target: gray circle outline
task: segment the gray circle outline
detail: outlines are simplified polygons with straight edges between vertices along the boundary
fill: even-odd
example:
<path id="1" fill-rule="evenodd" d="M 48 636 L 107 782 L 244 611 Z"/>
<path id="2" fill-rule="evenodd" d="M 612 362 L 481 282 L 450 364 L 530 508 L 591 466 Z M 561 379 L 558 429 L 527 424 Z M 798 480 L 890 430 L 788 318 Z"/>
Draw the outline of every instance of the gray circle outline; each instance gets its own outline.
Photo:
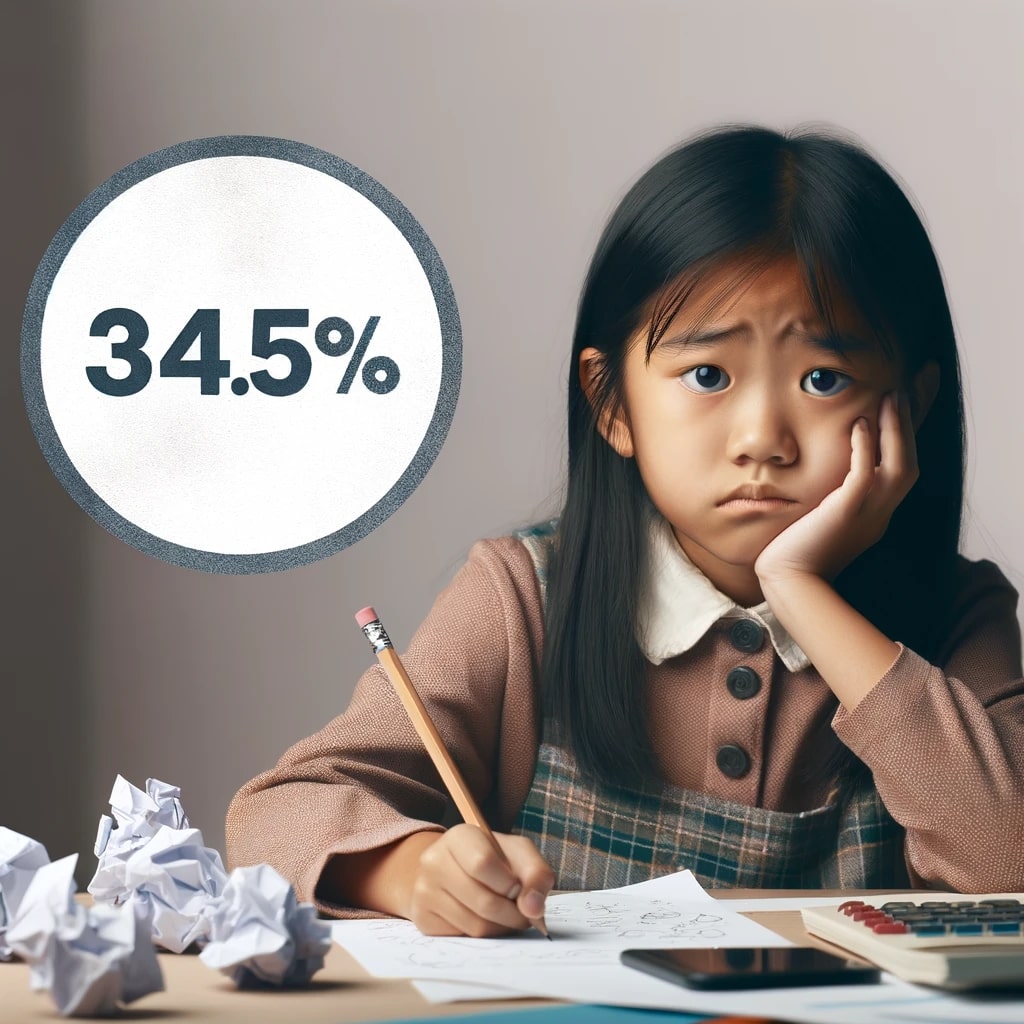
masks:
<path id="1" fill-rule="evenodd" d="M 33 278 L 26 304 L 21 333 L 21 365 L 22 387 L 28 415 L 39 446 L 57 478 L 78 505 L 106 530 L 140 551 L 174 565 L 214 573 L 240 575 L 280 571 L 310 564 L 337 553 L 369 535 L 398 509 L 423 480 L 443 446 L 454 415 L 461 383 L 461 324 L 452 286 L 438 252 L 416 218 L 390 191 L 365 172 L 337 156 L 304 143 L 266 136 L 232 135 L 189 140 L 146 155 L 111 176 L 88 195 L 62 225 L 47 248 Z M 117 197 L 146 178 L 180 164 L 222 156 L 257 156 L 286 160 L 325 173 L 361 193 L 399 229 L 414 252 L 431 287 L 440 322 L 442 345 L 441 384 L 433 415 L 415 456 L 390 490 L 367 511 L 342 528 L 314 541 L 281 550 L 255 554 L 226 554 L 178 545 L 149 533 L 115 511 L 91 488 L 71 461 L 55 429 L 45 397 L 41 372 L 42 319 L 53 282 L 76 240 L 96 216 Z"/>

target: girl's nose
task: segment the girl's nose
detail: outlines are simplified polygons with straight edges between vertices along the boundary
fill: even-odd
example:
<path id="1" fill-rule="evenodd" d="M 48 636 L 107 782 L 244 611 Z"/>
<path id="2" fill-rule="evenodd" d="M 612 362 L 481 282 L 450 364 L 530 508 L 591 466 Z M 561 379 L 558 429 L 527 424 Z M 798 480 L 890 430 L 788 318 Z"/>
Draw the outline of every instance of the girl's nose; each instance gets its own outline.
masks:
<path id="1" fill-rule="evenodd" d="M 736 405 L 729 440 L 728 458 L 739 464 L 749 462 L 788 465 L 796 460 L 798 453 L 797 439 L 789 418 L 781 404 L 776 401 L 770 393 L 757 394 Z"/>

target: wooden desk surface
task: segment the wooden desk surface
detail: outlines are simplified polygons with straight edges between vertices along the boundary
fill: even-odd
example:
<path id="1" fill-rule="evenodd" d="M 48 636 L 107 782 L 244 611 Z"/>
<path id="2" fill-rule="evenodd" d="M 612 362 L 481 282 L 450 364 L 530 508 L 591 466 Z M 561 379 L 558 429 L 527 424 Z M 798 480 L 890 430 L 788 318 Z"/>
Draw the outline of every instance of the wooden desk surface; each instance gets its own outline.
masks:
<path id="1" fill-rule="evenodd" d="M 315 975 L 310 988 L 296 991 L 240 991 L 227 978 L 203 964 L 197 956 L 160 953 L 159 960 L 165 978 L 165 991 L 145 996 L 123 1012 L 121 1019 L 211 1024 L 282 1024 L 334 1024 L 396 1020 L 411 1017 L 455 1017 L 470 1013 L 544 1005 L 550 1001 L 537 999 L 430 1004 L 408 982 L 370 977 L 344 949 L 333 943 L 327 955 L 324 968 Z M 29 966 L 19 962 L 0 963 L 0 1020 L 17 1022 L 62 1020 L 49 993 L 33 993 L 29 986 Z M 752 913 L 751 917 L 799 945 L 822 945 L 805 934 L 797 911 Z M 799 892 L 774 890 L 767 892 L 741 889 L 713 893 L 718 897 L 797 896 Z M 828 890 L 816 890 L 804 894 L 817 896 L 839 894 Z"/>

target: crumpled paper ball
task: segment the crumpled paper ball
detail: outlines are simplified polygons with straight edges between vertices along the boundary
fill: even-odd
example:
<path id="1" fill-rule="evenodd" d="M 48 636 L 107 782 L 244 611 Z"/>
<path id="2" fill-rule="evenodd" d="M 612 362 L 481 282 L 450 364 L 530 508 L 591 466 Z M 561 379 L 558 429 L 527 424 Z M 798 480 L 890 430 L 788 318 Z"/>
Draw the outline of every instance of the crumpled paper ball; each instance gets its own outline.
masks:
<path id="1" fill-rule="evenodd" d="M 239 987 L 260 983 L 278 986 L 307 985 L 313 974 L 322 968 L 331 940 L 330 924 L 317 919 L 315 906 L 299 902 L 290 884 L 268 864 L 237 868 L 231 874 L 212 917 L 209 941 L 200 954 L 200 960 L 232 978 Z"/>
<path id="2" fill-rule="evenodd" d="M 12 954 L 6 939 L 7 926 L 17 915 L 19 906 L 33 876 L 39 868 L 51 862 L 44 846 L 37 841 L 5 827 L 0 827 L 0 960 L 9 960 Z"/>
<path id="3" fill-rule="evenodd" d="M 170 951 L 181 952 L 194 942 L 201 948 L 203 961 L 243 985 L 256 980 L 267 985 L 303 986 L 322 965 L 330 943 L 330 926 L 317 920 L 313 904 L 300 904 L 288 882 L 268 865 L 237 869 L 229 878 L 218 852 L 204 845 L 201 831 L 189 827 L 179 799 L 180 789 L 149 778 L 145 793 L 118 776 L 111 795 L 111 808 L 119 826 L 114 830 L 110 817 L 101 818 L 96 850 L 100 863 L 88 889 L 96 899 L 138 905 L 149 921 L 154 943 Z"/>
<path id="4" fill-rule="evenodd" d="M 100 863 L 88 889 L 97 901 L 117 904 L 125 902 L 145 903 L 149 909 L 154 943 L 172 952 L 181 953 L 193 943 L 204 944 L 214 903 L 229 879 L 218 851 L 205 846 L 200 830 L 190 828 L 179 799 L 180 789 L 150 778 L 145 794 L 118 775 L 111 796 L 111 805 L 119 826 L 113 830 L 109 816 L 102 816 L 95 850 Z"/>
<path id="5" fill-rule="evenodd" d="M 96 871 L 87 888 L 97 901 L 119 903 L 131 893 L 124 880 L 125 863 L 135 851 L 143 847 L 163 828 L 178 830 L 190 827 L 180 800 L 180 789 L 156 779 L 147 779 L 145 793 L 121 776 L 117 774 L 109 800 L 113 816 L 101 815 L 94 851 L 99 861 Z"/>
<path id="6" fill-rule="evenodd" d="M 49 991 L 60 1013 L 66 1016 L 105 1016 L 151 992 L 164 990 L 163 976 L 150 935 L 148 908 L 141 906 L 83 906 L 75 900 L 74 868 L 78 858 L 77 853 L 41 867 L 35 872 L 21 900 L 17 915 L 6 931 L 11 950 L 30 964 L 32 989 Z"/>
<path id="7" fill-rule="evenodd" d="M 193 943 L 204 944 L 208 937 L 211 916 L 216 912 L 217 901 L 229 880 L 218 852 L 205 846 L 200 830 L 161 828 L 145 846 L 136 850 L 124 864 L 124 883 L 130 892 L 129 901 L 145 903 L 150 907 L 153 942 L 172 952 L 181 953 Z"/>

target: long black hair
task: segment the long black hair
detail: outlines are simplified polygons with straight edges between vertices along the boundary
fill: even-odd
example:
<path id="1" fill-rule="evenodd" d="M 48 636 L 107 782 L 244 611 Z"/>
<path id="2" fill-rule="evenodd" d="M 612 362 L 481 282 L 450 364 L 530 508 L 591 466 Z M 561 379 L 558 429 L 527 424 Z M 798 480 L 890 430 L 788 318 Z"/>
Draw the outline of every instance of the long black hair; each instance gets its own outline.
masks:
<path id="1" fill-rule="evenodd" d="M 545 712 L 586 775 L 616 785 L 636 783 L 657 773 L 644 708 L 645 661 L 636 638 L 638 601 L 646 552 L 646 493 L 634 459 L 620 457 L 597 429 L 602 416 L 622 409 L 622 375 L 628 340 L 647 323 L 649 354 L 701 275 L 727 262 L 740 267 L 737 286 L 781 256 L 796 257 L 811 299 L 829 330 L 837 331 L 836 305 L 844 301 L 852 306 L 889 356 L 900 360 L 906 382 L 930 359 L 939 365 L 940 389 L 916 436 L 920 478 L 892 516 L 885 537 L 855 560 L 834 582 L 839 594 L 887 635 L 931 659 L 942 640 L 961 528 L 964 469 L 964 422 L 956 342 L 941 272 L 921 219 L 896 181 L 862 146 L 832 130 L 804 129 L 785 134 L 759 126 L 729 125 L 696 136 L 658 161 L 628 191 L 603 231 L 588 271 L 578 307 L 568 385 L 568 480 L 548 581 L 541 680 Z M 590 346 L 601 351 L 601 366 L 590 401 L 580 384 L 580 353 Z"/>

